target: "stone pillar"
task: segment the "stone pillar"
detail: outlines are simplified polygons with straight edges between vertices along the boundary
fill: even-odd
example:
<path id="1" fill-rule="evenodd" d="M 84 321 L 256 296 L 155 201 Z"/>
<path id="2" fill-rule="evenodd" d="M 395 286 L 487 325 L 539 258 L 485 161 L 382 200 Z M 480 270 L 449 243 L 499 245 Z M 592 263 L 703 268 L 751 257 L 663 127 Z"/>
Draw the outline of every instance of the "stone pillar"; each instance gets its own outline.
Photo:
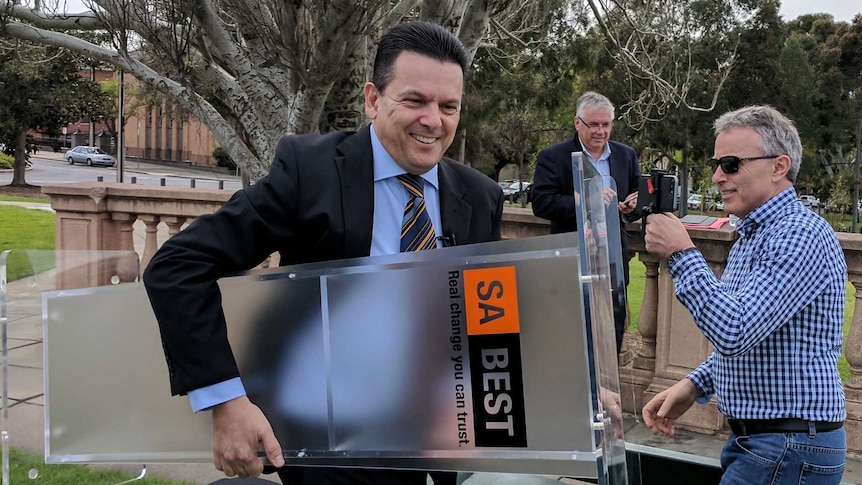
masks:
<path id="1" fill-rule="evenodd" d="M 858 453 L 862 452 L 862 290 L 862 235 L 842 233 L 838 235 L 844 253 L 848 268 L 848 277 L 853 286 L 855 305 L 849 331 L 843 346 L 845 356 L 850 368 L 850 377 L 844 382 L 847 414 L 845 423 L 847 434 L 847 445 L 848 451 Z M 852 291 L 848 285 L 847 292 Z"/>
<path id="2" fill-rule="evenodd" d="M 161 219 L 168 227 L 168 236 L 171 237 L 179 232 L 186 221 L 186 217 L 166 216 L 162 216 Z"/>
<path id="3" fill-rule="evenodd" d="M 84 288 L 106 284 L 105 274 L 111 272 L 111 262 L 104 260 L 104 254 L 99 250 L 115 245 L 119 237 L 117 229 L 106 210 L 106 190 L 103 186 L 94 184 L 79 186 L 67 185 L 61 193 L 52 192 L 50 186 L 43 187 L 43 192 L 50 196 L 55 214 L 56 277 L 55 281 L 56 289 Z"/>
<path id="4" fill-rule="evenodd" d="M 136 215 L 128 213 L 111 213 L 111 219 L 117 223 L 120 236 L 119 241 L 118 253 L 115 258 L 115 274 L 111 276 L 110 281 L 111 284 L 123 283 L 136 281 L 138 274 L 139 260 L 137 254 L 134 249 L 133 230 L 133 225 L 136 219 Z"/>
<path id="5" fill-rule="evenodd" d="M 643 299 L 638 317 L 638 329 L 641 339 L 641 347 L 630 363 L 621 361 L 620 374 L 620 383 L 622 407 L 624 411 L 640 415 L 644 402 L 644 394 L 654 378 L 655 368 L 655 348 L 657 321 L 658 285 L 658 271 L 659 259 L 646 252 L 642 232 L 639 224 L 632 224 L 626 231 L 635 236 L 629 239 L 629 246 L 630 250 L 637 252 L 639 261 L 646 267 Z"/>
<path id="6" fill-rule="evenodd" d="M 121 282 L 134 281 L 139 270 L 132 233 L 132 224 L 135 220 L 134 214 L 152 214 L 177 223 L 172 230 L 178 233 L 184 221 L 213 212 L 223 205 L 232 195 L 229 191 L 204 189 L 182 189 L 113 183 L 92 183 L 45 184 L 41 191 L 51 198 L 51 205 L 55 212 L 57 264 L 56 289 L 81 288 L 111 284 L 111 277 L 116 275 Z M 120 250 L 126 251 L 126 258 L 119 262 L 112 252 Z"/>
<path id="7" fill-rule="evenodd" d="M 638 257 L 645 266 L 645 286 L 643 299 L 638 319 L 638 328 L 642 341 L 642 346 L 635 359 L 633 366 L 639 369 L 648 370 L 652 372 L 655 370 L 656 342 L 659 290 L 658 292 L 658 276 L 660 259 L 646 252 L 641 252 Z"/>
<path id="8" fill-rule="evenodd" d="M 158 248 L 158 240 L 157 235 L 160 218 L 158 215 L 146 214 L 138 215 L 139 220 L 143 221 L 146 227 L 144 249 L 141 258 L 141 266 L 142 270 L 147 267 L 148 264 L 154 255 Z"/>

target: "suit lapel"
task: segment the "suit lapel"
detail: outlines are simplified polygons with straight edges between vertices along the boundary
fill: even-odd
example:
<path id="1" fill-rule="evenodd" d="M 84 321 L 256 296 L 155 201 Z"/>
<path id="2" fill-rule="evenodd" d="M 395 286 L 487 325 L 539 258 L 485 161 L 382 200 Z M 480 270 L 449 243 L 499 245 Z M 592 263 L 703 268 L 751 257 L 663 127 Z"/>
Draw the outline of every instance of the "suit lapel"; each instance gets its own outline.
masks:
<path id="1" fill-rule="evenodd" d="M 339 174 L 342 208 L 344 219 L 344 257 L 355 257 L 368 256 L 371 250 L 374 196 L 373 177 L 373 159 L 369 128 L 366 127 L 355 134 L 347 137 L 338 145 L 335 163 Z"/>
<path id="2" fill-rule="evenodd" d="M 611 175 L 616 184 L 616 188 L 618 192 L 618 199 L 623 200 L 628 194 L 622 192 L 627 192 L 629 188 L 627 183 L 628 177 L 628 171 L 625 163 L 621 157 L 619 151 L 614 151 L 609 141 L 608 143 L 611 149 L 610 157 L 608 161 Z M 626 187 L 620 187 L 620 183 L 625 183 Z"/>
<path id="3" fill-rule="evenodd" d="M 460 242 L 465 243 L 469 241 L 470 229 L 470 223 L 472 215 L 472 206 L 463 200 L 467 189 L 462 179 L 450 165 L 454 162 L 444 158 L 438 165 L 438 172 L 440 209 L 442 226 L 441 235 L 445 237 L 454 237 L 454 243 Z"/>

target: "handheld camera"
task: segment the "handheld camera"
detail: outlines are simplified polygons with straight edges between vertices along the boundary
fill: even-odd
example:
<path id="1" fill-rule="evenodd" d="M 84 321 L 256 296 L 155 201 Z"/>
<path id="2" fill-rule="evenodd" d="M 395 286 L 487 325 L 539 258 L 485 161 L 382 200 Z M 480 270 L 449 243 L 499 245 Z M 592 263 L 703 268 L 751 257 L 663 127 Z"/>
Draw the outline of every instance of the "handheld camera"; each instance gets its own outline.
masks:
<path id="1" fill-rule="evenodd" d="M 644 218 L 650 214 L 678 211 L 679 206 L 679 191 L 678 180 L 676 176 L 668 174 L 665 170 L 653 169 L 649 175 L 642 175 L 639 181 L 637 203 Z"/>

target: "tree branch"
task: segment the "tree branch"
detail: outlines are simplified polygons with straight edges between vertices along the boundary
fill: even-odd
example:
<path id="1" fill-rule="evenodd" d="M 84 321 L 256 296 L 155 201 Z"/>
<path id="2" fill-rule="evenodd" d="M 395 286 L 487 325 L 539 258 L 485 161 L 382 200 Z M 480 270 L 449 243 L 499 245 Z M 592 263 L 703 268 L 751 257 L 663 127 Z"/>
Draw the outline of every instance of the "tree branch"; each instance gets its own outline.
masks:
<path id="1" fill-rule="evenodd" d="M 10 16 L 21 21 L 27 22 L 44 29 L 53 30 L 96 30 L 105 28 L 105 26 L 94 12 L 91 11 L 64 15 L 51 14 L 47 14 L 41 11 L 33 10 L 26 6 L 18 4 L 14 4 L 9 11 Z"/>
<path id="2" fill-rule="evenodd" d="M 259 164 L 252 163 L 256 158 L 239 139 L 233 127 L 229 126 L 213 107 L 199 96 L 171 79 L 161 75 L 142 63 L 122 56 L 117 53 L 89 43 L 75 37 L 62 33 L 45 31 L 29 25 L 17 23 L 8 24 L 4 35 L 18 39 L 70 49 L 120 68 L 175 99 L 180 106 L 196 115 L 200 119 L 206 121 L 214 136 L 225 149 L 249 171 L 252 177 L 260 178 L 266 173 Z"/>

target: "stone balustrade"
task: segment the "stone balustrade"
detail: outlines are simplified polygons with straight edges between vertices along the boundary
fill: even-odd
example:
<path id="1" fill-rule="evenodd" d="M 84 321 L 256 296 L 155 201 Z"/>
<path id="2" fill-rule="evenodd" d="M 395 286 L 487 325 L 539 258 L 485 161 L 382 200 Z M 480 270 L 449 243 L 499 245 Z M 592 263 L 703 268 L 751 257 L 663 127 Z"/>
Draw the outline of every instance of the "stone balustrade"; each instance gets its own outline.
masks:
<path id="1" fill-rule="evenodd" d="M 202 189 L 184 189 L 109 183 L 75 183 L 45 186 L 42 191 L 50 197 L 56 216 L 56 248 L 66 254 L 67 250 L 106 251 L 112 255 L 96 263 L 58 272 L 58 288 L 69 288 L 109 284 L 111 280 L 134 281 L 159 246 L 159 234 L 172 235 L 197 216 L 213 212 L 228 200 L 231 194 L 225 191 Z M 667 273 L 665 263 L 646 252 L 639 228 L 636 224 L 631 229 L 630 249 L 645 266 L 645 286 L 642 304 L 638 316 L 639 348 L 624 350 L 631 355 L 621 359 L 620 374 L 621 392 L 624 410 L 637 413 L 650 397 L 672 385 L 705 359 L 710 351 L 710 344 L 697 329 L 688 313 L 675 299 L 672 282 Z M 862 453 L 862 301 L 862 294 L 856 291 L 862 284 L 862 235 L 839 233 L 838 237 L 846 258 L 856 303 L 850 330 L 844 346 L 846 358 L 850 366 L 850 376 L 845 383 L 848 415 L 847 423 L 848 449 Z M 721 275 L 736 233 L 727 226 L 719 230 L 690 230 L 690 235 L 716 274 Z M 548 234 L 549 223 L 533 216 L 529 209 L 507 207 L 503 215 L 502 236 L 508 239 Z M 727 433 L 726 423 L 713 402 L 709 405 L 693 407 L 679 422 L 683 427 L 704 433 Z M 145 239 L 142 251 L 136 251 L 131 230 L 136 222 L 145 224 Z M 58 257 L 58 271 L 64 264 L 75 266 Z"/>

